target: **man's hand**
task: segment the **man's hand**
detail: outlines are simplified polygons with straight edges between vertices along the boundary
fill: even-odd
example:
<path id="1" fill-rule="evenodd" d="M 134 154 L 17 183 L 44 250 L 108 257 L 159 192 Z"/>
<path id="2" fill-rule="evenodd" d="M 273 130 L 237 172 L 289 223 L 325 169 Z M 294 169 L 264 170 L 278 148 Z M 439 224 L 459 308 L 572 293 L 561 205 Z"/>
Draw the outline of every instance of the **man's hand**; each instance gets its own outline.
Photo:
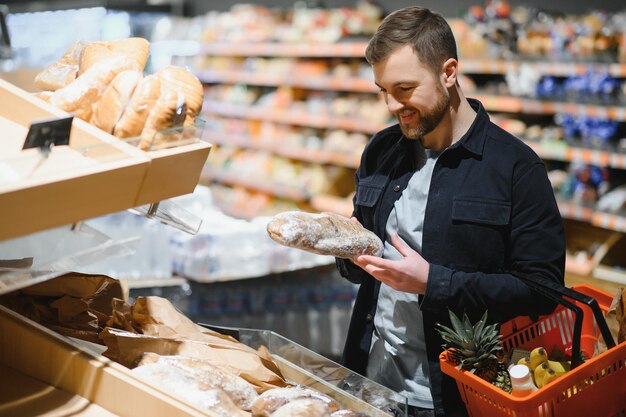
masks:
<path id="1" fill-rule="evenodd" d="M 396 248 L 403 258 L 399 260 L 390 260 L 368 255 L 362 255 L 355 259 L 353 262 L 377 279 L 395 290 L 411 293 L 424 294 L 428 277 L 429 269 L 429 265 L 420 254 L 411 248 L 399 238 L 397 234 L 394 234 L 391 239 L 392 245 Z"/>

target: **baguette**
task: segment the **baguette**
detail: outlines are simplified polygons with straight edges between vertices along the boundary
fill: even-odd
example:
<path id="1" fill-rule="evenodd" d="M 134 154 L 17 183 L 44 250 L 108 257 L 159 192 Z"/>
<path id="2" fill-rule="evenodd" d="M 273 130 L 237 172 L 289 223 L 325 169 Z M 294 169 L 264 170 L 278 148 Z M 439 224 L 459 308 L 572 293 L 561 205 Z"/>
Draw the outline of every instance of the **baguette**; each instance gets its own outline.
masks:
<path id="1" fill-rule="evenodd" d="M 296 248 L 323 255 L 330 255 L 340 258 L 353 259 L 361 255 L 368 255 L 381 256 L 383 252 L 383 243 L 376 235 L 359 224 L 350 220 L 349 218 L 332 213 L 321 213 L 317 214 L 295 211 L 288 211 L 275 215 L 269 222 L 266 228 L 270 238 L 282 245 Z"/>

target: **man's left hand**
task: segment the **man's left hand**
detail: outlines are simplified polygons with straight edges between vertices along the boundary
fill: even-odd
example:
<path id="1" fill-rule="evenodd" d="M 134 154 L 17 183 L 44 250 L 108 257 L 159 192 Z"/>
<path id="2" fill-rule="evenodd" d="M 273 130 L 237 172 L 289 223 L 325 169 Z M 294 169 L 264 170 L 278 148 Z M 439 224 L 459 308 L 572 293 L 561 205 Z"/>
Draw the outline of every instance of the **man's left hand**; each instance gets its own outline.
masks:
<path id="1" fill-rule="evenodd" d="M 401 255 L 403 259 L 395 260 L 390 260 L 379 257 L 367 255 L 362 255 L 352 261 L 357 265 L 363 269 L 375 278 L 396 290 L 411 293 L 424 294 L 428 277 L 429 269 L 429 263 L 418 253 L 401 240 L 396 233 L 391 238 L 391 242 Z"/>

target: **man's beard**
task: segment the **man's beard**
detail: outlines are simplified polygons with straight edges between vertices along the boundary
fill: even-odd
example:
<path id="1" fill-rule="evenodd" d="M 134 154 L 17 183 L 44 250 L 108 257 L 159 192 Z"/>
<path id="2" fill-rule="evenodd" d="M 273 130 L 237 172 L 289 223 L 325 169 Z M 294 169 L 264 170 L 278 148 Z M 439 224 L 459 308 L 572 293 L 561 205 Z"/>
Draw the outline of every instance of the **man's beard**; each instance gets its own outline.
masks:
<path id="1" fill-rule="evenodd" d="M 417 127 L 410 127 L 404 126 L 400 123 L 401 130 L 406 138 L 411 139 L 416 139 L 421 140 L 423 136 L 429 133 L 435 129 L 448 111 L 450 103 L 450 98 L 446 91 L 441 87 L 439 85 L 438 92 L 438 100 L 435 104 L 434 108 L 429 113 L 421 114 L 418 110 L 419 120 Z M 400 122 L 399 113 L 396 116 Z"/>

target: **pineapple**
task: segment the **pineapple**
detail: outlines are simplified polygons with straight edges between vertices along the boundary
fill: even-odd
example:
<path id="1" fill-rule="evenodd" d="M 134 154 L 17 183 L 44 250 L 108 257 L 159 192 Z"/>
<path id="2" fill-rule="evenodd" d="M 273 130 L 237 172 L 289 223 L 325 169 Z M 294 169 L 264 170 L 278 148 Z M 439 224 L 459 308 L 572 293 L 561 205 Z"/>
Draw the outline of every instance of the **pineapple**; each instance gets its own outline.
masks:
<path id="1" fill-rule="evenodd" d="M 509 393 L 511 392 L 511 384 L 509 375 L 506 368 L 505 357 L 500 343 L 502 337 L 496 324 L 486 326 L 487 312 L 483 313 L 482 318 L 473 326 L 465 313 L 462 321 L 449 309 L 449 316 L 453 329 L 437 323 L 437 330 L 444 341 L 443 348 L 449 350 L 451 357 L 459 368 L 470 372 Z"/>

